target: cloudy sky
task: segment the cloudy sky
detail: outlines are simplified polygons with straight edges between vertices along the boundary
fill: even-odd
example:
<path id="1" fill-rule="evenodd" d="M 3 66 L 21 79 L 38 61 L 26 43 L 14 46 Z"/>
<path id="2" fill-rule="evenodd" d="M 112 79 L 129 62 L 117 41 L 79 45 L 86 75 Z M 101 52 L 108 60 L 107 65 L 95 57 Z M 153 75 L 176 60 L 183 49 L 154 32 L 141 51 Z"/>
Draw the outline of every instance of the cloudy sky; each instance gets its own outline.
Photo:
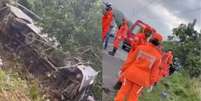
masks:
<path id="1" fill-rule="evenodd" d="M 155 28 L 161 33 L 162 33 L 166 36 L 172 33 L 172 28 L 173 28 L 177 26 L 181 23 L 187 23 L 193 21 L 196 17 L 197 21 L 196 30 L 201 29 L 201 0 L 102 0 L 105 2 L 111 2 L 113 7 L 123 12 L 126 17 L 130 20 L 134 22 L 138 19 L 142 20 Z"/>

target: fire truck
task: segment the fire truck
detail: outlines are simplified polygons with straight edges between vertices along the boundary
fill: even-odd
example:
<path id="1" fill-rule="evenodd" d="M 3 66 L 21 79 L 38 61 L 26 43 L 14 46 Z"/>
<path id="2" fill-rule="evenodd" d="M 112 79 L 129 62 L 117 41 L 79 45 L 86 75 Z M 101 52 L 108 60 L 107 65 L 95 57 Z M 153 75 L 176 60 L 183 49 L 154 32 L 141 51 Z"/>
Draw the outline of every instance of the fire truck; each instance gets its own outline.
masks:
<path id="1" fill-rule="evenodd" d="M 145 29 L 150 29 L 151 32 L 156 32 L 156 30 L 154 28 L 140 20 L 137 20 L 131 27 L 128 32 L 127 37 L 123 42 L 122 49 L 126 50 L 124 51 L 129 51 L 131 48 L 131 44 L 133 40 L 134 42 L 134 38 L 135 34 L 139 33 L 140 32 L 144 32 Z"/>

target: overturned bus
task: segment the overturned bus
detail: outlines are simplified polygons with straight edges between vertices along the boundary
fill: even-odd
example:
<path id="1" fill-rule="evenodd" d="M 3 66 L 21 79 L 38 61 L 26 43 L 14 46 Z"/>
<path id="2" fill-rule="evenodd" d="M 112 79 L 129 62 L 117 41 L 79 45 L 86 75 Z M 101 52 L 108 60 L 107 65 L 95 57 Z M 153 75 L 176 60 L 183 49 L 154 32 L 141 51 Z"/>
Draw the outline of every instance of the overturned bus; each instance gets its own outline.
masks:
<path id="1" fill-rule="evenodd" d="M 96 77 L 98 73 L 90 66 L 81 64 L 77 61 L 73 64 L 70 65 L 65 62 L 65 59 L 58 59 L 60 60 L 54 58 L 58 50 L 52 43 L 50 43 L 48 39 L 43 37 L 41 33 L 41 28 L 35 26 L 33 19 L 26 13 L 16 5 L 13 5 L 6 3 L 5 4 L 1 3 L 0 8 L 0 42 L 5 50 L 17 57 L 23 61 L 24 66 L 23 68 L 31 74 L 32 74 L 35 79 L 38 79 L 41 85 L 41 89 L 48 93 L 50 99 L 60 101 L 86 101 L 90 95 L 89 91 L 91 90 L 93 84 Z M 31 11 L 26 11 L 29 12 Z"/>

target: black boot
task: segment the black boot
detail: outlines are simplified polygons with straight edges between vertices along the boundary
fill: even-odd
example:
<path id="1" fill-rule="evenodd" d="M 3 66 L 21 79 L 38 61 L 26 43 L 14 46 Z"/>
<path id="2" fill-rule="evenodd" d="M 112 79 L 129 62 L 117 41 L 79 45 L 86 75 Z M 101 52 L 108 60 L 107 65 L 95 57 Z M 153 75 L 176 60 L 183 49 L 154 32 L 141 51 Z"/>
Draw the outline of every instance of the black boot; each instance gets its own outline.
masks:
<path id="1" fill-rule="evenodd" d="M 109 55 L 114 56 L 117 50 L 117 48 L 113 48 L 113 50 L 109 52 Z"/>

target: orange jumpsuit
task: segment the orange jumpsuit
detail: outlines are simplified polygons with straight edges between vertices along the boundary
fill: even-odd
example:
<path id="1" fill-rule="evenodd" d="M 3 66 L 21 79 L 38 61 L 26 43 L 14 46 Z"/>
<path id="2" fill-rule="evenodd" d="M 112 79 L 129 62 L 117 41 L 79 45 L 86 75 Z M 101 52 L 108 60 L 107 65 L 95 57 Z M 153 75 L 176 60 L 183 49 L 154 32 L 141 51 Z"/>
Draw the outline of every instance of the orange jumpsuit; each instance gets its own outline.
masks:
<path id="1" fill-rule="evenodd" d="M 168 53 L 164 53 L 162 57 L 161 67 L 161 71 L 160 74 L 161 78 L 164 77 L 168 76 L 169 74 L 169 65 L 172 64 L 173 60 L 173 56 L 171 52 L 166 52 Z"/>
<path id="2" fill-rule="evenodd" d="M 112 10 L 108 10 L 110 11 L 106 11 L 104 15 L 102 17 L 102 41 L 105 39 L 106 35 L 108 32 L 110 28 L 111 22 L 112 24 L 113 16 Z"/>
<path id="3" fill-rule="evenodd" d="M 126 20 L 124 23 L 124 25 L 123 23 L 115 34 L 115 38 L 113 42 L 114 48 L 118 49 L 119 47 L 120 42 L 126 38 L 127 34 L 129 27 L 128 29 L 128 24 Z"/>
<path id="4" fill-rule="evenodd" d="M 137 101 L 141 91 L 143 87 L 148 87 L 152 86 L 155 82 L 157 82 L 160 69 L 159 68 L 161 59 L 161 55 L 159 51 L 157 50 L 155 46 L 149 43 L 146 43 L 148 44 L 138 46 L 134 52 L 130 53 L 130 54 L 125 64 L 124 63 L 124 67 L 121 68 L 123 79 L 124 77 L 123 83 L 121 88 L 118 92 L 115 98 L 115 101 L 124 101 L 124 99 L 127 95 L 127 101 Z"/>
<path id="5" fill-rule="evenodd" d="M 130 54 L 131 53 L 138 47 L 136 46 L 143 45 L 147 42 L 147 39 L 144 33 L 138 33 L 136 34 L 135 34 L 133 42 L 131 43 L 131 47 L 132 47 L 128 54 L 129 56 Z"/>
<path id="6" fill-rule="evenodd" d="M 126 62 L 127 60 L 128 62 L 129 57 L 135 50 L 139 45 L 145 45 L 147 42 L 146 37 L 144 33 L 137 33 L 134 37 L 134 39 L 131 46 L 132 47 L 128 54 Z M 122 70 L 119 78 L 120 81 L 124 80 L 123 79 L 122 75 L 121 77 L 122 72 Z M 127 63 L 124 63 L 122 66 L 122 68 L 126 67 L 127 65 Z"/>

